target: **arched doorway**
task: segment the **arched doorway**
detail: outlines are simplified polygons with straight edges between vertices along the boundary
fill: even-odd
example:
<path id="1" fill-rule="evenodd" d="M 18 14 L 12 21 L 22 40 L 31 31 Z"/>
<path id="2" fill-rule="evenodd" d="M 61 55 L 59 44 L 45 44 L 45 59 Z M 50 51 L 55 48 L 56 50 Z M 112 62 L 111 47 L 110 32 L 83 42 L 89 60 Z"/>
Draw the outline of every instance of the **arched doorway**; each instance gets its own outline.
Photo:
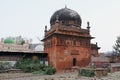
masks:
<path id="1" fill-rule="evenodd" d="M 73 66 L 76 66 L 76 58 L 73 58 Z"/>

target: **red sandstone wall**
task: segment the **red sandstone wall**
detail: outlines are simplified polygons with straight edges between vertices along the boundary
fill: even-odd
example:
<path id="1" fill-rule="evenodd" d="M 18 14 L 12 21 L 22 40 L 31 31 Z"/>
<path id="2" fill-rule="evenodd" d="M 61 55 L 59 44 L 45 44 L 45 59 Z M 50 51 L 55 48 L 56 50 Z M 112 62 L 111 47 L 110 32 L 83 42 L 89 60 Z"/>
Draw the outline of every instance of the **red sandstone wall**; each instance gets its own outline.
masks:
<path id="1" fill-rule="evenodd" d="M 76 58 L 76 66 L 82 67 L 88 65 L 90 61 L 91 51 L 89 43 L 86 45 L 87 44 L 83 44 L 83 43 L 86 43 L 84 42 L 83 41 L 82 45 L 81 44 L 78 39 L 77 41 L 76 39 L 76 45 L 73 45 L 73 40 L 72 38 L 68 38 L 68 36 L 65 40 L 65 37 L 63 38 L 59 36 L 58 38 L 58 36 L 54 36 L 54 38 L 51 38 L 45 41 L 46 44 L 50 44 L 48 45 L 46 45 L 45 48 L 45 53 L 46 51 L 49 55 L 49 63 L 54 66 L 57 70 L 58 71 L 62 70 L 66 68 L 71 68 L 73 65 L 73 58 Z M 50 42 L 52 43 L 49 43 Z M 53 43 L 55 44 L 52 44 Z"/>

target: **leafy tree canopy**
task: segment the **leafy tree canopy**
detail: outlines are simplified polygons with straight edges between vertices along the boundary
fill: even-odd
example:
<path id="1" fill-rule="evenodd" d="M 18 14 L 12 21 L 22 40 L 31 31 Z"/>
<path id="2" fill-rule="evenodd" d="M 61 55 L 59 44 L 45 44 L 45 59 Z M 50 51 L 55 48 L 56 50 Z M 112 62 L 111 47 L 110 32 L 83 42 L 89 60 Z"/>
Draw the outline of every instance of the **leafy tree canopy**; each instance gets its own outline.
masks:
<path id="1" fill-rule="evenodd" d="M 120 36 L 118 37 L 117 38 L 115 45 L 113 47 L 114 50 L 119 57 L 120 55 Z"/>

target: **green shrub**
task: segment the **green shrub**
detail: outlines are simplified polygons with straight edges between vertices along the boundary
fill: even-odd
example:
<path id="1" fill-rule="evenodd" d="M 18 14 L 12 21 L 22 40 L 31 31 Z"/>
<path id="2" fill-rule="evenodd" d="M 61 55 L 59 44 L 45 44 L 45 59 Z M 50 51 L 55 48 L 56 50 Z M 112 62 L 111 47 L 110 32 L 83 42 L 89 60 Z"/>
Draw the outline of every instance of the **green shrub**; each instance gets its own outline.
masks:
<path id="1" fill-rule="evenodd" d="M 40 64 L 39 60 L 26 59 L 22 59 L 18 61 L 17 60 L 16 67 L 17 68 L 24 70 L 26 72 L 31 72 L 38 71 L 43 69 L 44 65 Z"/>
<path id="2" fill-rule="evenodd" d="M 95 75 L 94 71 L 92 70 L 86 69 L 83 69 L 79 70 L 79 76 L 83 76 L 90 77 L 94 77 Z"/>
<path id="3" fill-rule="evenodd" d="M 46 74 L 50 75 L 55 74 L 56 70 L 54 67 L 50 66 L 45 66 L 44 64 L 40 64 L 40 61 L 38 60 L 26 59 L 22 59 L 18 61 L 17 60 L 16 67 L 17 68 L 21 69 L 25 72 L 32 72 L 34 74 Z"/>
<path id="4" fill-rule="evenodd" d="M 50 75 L 55 74 L 56 70 L 54 67 L 50 66 L 48 66 L 45 71 L 46 74 Z"/>

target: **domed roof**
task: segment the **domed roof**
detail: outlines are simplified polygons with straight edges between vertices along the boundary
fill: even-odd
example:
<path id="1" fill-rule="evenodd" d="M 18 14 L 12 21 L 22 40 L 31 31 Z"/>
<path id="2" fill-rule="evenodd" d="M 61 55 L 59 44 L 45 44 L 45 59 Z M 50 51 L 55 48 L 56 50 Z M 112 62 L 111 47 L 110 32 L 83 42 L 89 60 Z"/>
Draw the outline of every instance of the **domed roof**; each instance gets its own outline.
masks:
<path id="1" fill-rule="evenodd" d="M 81 18 L 77 12 L 73 10 L 69 9 L 66 7 L 64 8 L 63 8 L 59 10 L 58 10 L 52 15 L 50 20 L 50 24 L 54 24 L 56 20 L 56 19 L 58 15 L 58 20 L 61 21 L 63 22 L 61 23 L 65 23 L 67 21 L 73 21 L 75 25 L 76 24 L 80 26 L 81 26 L 82 21 Z"/>
<path id="2" fill-rule="evenodd" d="M 14 39 L 13 39 L 9 37 L 10 38 L 6 38 L 4 41 L 4 43 L 9 44 L 14 44 L 15 43 Z"/>
<path id="3" fill-rule="evenodd" d="M 43 46 L 40 44 L 35 47 L 35 51 L 43 51 Z"/>

